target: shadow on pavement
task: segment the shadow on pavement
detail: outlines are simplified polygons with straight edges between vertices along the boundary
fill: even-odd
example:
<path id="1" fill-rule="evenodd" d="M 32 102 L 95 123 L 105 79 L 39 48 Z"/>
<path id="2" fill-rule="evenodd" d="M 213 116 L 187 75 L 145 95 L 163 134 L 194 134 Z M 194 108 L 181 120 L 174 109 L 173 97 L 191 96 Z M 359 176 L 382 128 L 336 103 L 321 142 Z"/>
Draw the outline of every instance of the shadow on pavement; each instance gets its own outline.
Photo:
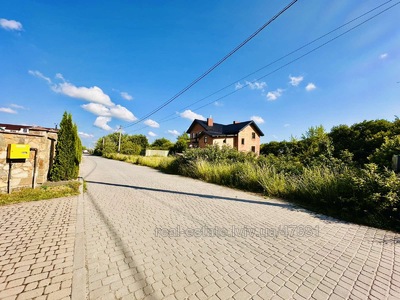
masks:
<path id="1" fill-rule="evenodd" d="M 278 203 L 274 202 L 245 199 L 227 197 L 212 195 L 193 193 L 178 191 L 146 187 L 130 185 L 114 183 L 85 180 L 88 183 L 104 185 L 120 187 L 129 188 L 140 190 L 151 191 L 156 192 L 177 194 L 203 198 L 216 200 L 231 201 L 253 204 L 265 205 L 269 206 L 280 207 L 292 211 L 306 212 L 316 218 L 328 223 L 343 223 L 343 221 L 338 220 L 334 218 L 320 214 L 314 213 L 308 210 L 289 203 Z"/>

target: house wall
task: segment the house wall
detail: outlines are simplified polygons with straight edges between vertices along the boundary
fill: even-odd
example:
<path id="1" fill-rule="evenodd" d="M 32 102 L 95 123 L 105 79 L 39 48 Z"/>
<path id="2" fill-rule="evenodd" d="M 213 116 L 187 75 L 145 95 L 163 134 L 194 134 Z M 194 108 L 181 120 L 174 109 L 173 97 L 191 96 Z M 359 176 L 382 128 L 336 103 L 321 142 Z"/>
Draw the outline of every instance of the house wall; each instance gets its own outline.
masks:
<path id="1" fill-rule="evenodd" d="M 255 148 L 255 152 L 258 156 L 260 152 L 260 136 L 257 134 L 252 126 L 246 126 L 240 133 L 239 131 L 237 142 L 239 151 L 252 151 L 252 146 L 256 147 Z M 245 142 L 243 146 L 241 142 L 244 137 L 245 141 Z M 253 140 L 252 135 L 253 131 L 255 133 L 255 137 Z"/>
<path id="2" fill-rule="evenodd" d="M 213 143 L 214 145 L 218 145 L 220 147 L 225 146 L 229 146 L 233 148 L 234 146 L 234 139 L 233 137 L 231 138 L 215 138 L 213 139 Z M 225 144 L 224 142 L 225 140 Z"/>
<path id="3" fill-rule="evenodd" d="M 201 143 L 200 138 L 193 137 L 193 134 L 198 134 L 203 131 L 204 131 L 204 129 L 201 125 L 197 124 L 196 123 L 192 130 L 189 134 L 190 139 L 190 143 L 194 146 L 192 147 L 201 147 L 200 144 Z M 205 145 L 203 140 L 202 146 L 203 145 Z M 204 139 L 204 137 L 201 138 Z"/>
<path id="4" fill-rule="evenodd" d="M 0 133 L 0 192 L 7 192 L 7 184 L 9 172 L 9 163 L 7 159 L 7 150 L 8 144 L 29 144 L 31 148 L 38 148 L 37 155 L 36 177 L 35 184 L 42 184 L 46 182 L 50 163 L 51 156 L 54 156 L 54 149 L 51 149 L 52 142 L 51 139 L 54 140 L 53 144 L 55 148 L 55 142 L 57 139 L 57 132 L 35 131 L 28 134 L 24 133 L 18 133 L 4 132 Z M 34 156 L 35 152 L 31 150 L 29 159 L 26 159 L 25 162 L 16 162 L 12 164 L 11 179 L 11 189 L 15 189 L 25 187 L 32 187 L 32 180 L 34 161 Z"/>
<path id="5" fill-rule="evenodd" d="M 213 145 L 213 143 L 214 139 L 211 136 L 207 135 L 202 135 L 202 136 L 198 138 L 198 145 L 200 148 L 204 148 L 208 146 L 209 145 Z M 205 137 L 207 138 L 207 142 L 205 141 Z"/>

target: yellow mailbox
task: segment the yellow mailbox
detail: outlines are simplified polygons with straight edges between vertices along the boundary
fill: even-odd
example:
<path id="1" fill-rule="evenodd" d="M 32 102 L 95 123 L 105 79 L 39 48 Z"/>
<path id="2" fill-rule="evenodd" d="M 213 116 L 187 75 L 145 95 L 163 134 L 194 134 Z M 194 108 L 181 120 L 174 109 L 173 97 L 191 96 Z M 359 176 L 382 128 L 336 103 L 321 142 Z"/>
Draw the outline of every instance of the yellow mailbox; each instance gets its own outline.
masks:
<path id="1" fill-rule="evenodd" d="M 7 158 L 10 159 L 25 159 L 29 158 L 30 154 L 30 146 L 25 144 L 9 144 L 8 147 Z"/>

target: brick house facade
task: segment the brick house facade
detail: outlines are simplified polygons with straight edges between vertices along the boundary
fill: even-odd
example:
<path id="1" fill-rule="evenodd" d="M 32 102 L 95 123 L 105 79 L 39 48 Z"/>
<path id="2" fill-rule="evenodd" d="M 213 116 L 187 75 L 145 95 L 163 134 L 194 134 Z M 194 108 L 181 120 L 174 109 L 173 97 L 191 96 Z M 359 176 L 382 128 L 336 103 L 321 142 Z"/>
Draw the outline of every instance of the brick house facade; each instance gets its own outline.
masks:
<path id="1" fill-rule="evenodd" d="M 209 145 L 217 145 L 221 146 L 226 145 L 243 152 L 253 152 L 259 155 L 260 151 L 260 137 L 264 135 L 258 126 L 252 121 L 239 122 L 235 121 L 231 124 L 225 125 L 217 123 L 214 123 L 212 118 L 208 118 L 206 121 L 195 119 L 187 131 L 190 138 L 189 147 L 194 148 L 203 148 Z"/>

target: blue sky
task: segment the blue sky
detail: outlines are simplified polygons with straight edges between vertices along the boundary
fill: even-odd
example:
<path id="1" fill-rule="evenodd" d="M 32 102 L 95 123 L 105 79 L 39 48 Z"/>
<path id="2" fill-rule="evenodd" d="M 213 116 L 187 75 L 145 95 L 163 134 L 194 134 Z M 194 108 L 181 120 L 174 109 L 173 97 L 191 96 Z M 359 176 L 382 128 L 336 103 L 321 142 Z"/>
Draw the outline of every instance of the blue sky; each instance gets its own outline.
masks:
<path id="1" fill-rule="evenodd" d="M 143 1 L 121 0 L 112 1 L 42 0 L 3 0 L 0 4 L 0 123 L 26 124 L 52 127 L 59 122 L 65 109 L 72 114 L 85 145 L 90 147 L 99 137 L 115 131 L 120 125 L 127 134 L 145 134 L 151 141 L 164 136 L 172 141 L 189 127 L 194 117 L 201 118 L 213 117 L 215 123 L 229 123 L 254 119 L 265 134 L 261 142 L 299 137 L 311 126 L 322 125 L 329 131 L 332 126 L 382 118 L 393 120 L 400 112 L 400 28 L 398 20 L 400 5 L 391 6 L 400 1 L 354 0 L 300 0 L 287 11 L 209 75 L 180 97 L 141 123 L 132 125 L 176 94 L 234 48 L 291 1 L 182 1 Z M 354 21 L 325 37 L 269 66 L 273 62 L 380 5 L 380 8 Z M 303 55 L 341 34 L 343 35 L 299 59 Z M 368 21 L 366 20 L 385 9 L 389 10 Z M 265 66 L 262 70 L 247 77 L 245 76 Z M 365 23 L 346 33 L 349 29 L 365 21 Z M 214 93 L 214 95 L 193 105 L 192 104 Z"/>

